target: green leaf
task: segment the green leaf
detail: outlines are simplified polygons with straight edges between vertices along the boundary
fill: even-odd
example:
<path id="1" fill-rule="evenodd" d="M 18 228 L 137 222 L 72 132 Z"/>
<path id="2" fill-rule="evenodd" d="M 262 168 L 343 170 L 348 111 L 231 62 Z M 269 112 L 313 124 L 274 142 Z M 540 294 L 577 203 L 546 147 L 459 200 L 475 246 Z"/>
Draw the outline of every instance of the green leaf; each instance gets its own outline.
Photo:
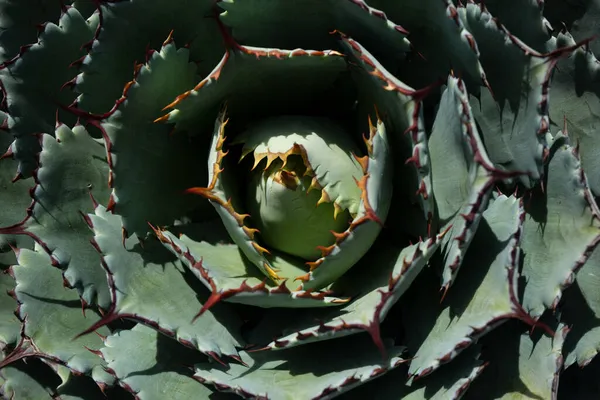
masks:
<path id="1" fill-rule="evenodd" d="M 233 314 L 223 306 L 195 318 L 196 311 L 201 309 L 206 298 L 205 291 L 173 256 L 157 241 L 152 239 L 142 242 L 134 235 L 122 242 L 120 233 L 122 220 L 120 216 L 111 214 L 102 206 L 98 205 L 95 210 L 95 214 L 89 214 L 88 221 L 94 232 L 94 245 L 102 255 L 102 264 L 107 274 L 111 299 L 111 306 L 100 321 L 86 330 L 85 334 L 101 326 L 121 318 L 127 318 L 147 325 L 191 348 L 196 349 L 217 359 L 222 356 L 237 358 L 236 346 L 242 345 L 235 336 L 240 324 Z"/>
<path id="2" fill-rule="evenodd" d="M 429 88 L 419 91 L 413 89 L 397 79 L 389 72 L 358 42 L 342 35 L 341 40 L 352 64 L 361 67 L 353 69 L 353 78 L 359 90 L 359 106 L 362 114 L 371 115 L 374 108 L 381 113 L 394 156 L 394 190 L 399 202 L 391 209 L 406 207 L 407 212 L 402 215 L 403 219 L 417 219 L 412 215 L 415 211 L 409 204 L 419 203 L 425 216 L 425 221 L 430 224 L 433 211 L 433 199 L 431 191 L 431 182 L 429 158 L 426 133 L 424 128 L 423 113 L 421 100 L 428 92 Z M 423 233 L 411 223 L 399 228 L 418 236 Z M 379 113 L 376 112 L 376 119 L 380 119 Z"/>
<path id="3" fill-rule="evenodd" d="M 522 247 L 525 255 L 522 273 L 527 279 L 522 302 L 523 306 L 535 317 L 539 317 L 546 308 L 555 309 L 562 295 L 562 290 L 572 284 L 575 278 L 575 272 L 584 264 L 591 253 L 600 241 L 600 213 L 586 182 L 586 177 L 581 168 L 577 150 L 567 145 L 561 145 L 552 155 L 548 166 L 547 181 L 544 194 L 539 190 L 533 191 L 527 207 L 528 214 L 524 223 Z"/>
<path id="4" fill-rule="evenodd" d="M 574 143 L 578 143 L 582 167 L 587 172 L 590 188 L 596 197 L 600 194 L 600 155 L 597 150 L 600 146 L 600 134 L 598 122 L 600 115 L 600 76 L 598 72 L 598 61 L 592 52 L 582 49 L 578 49 L 569 57 L 560 61 L 554 74 L 552 82 L 552 98 L 549 111 L 552 122 L 563 130 L 563 134 L 568 135 Z M 560 33 L 557 38 L 557 45 L 575 45 L 573 38 L 569 33 Z"/>
<path id="5" fill-rule="evenodd" d="M 562 48 L 546 54 L 539 53 L 518 40 L 503 26 L 493 20 L 493 16 L 482 5 L 468 4 L 459 10 L 459 15 L 479 44 L 481 53 L 480 58 L 492 91 L 483 89 L 479 100 L 480 106 L 473 109 L 475 118 L 479 125 L 491 159 L 497 166 L 511 172 L 521 172 L 520 181 L 528 187 L 532 187 L 541 177 L 543 170 L 543 163 L 548 154 L 546 135 L 549 129 L 548 106 L 548 89 L 552 71 L 560 57 L 567 55 L 573 48 Z"/>
<path id="6" fill-rule="evenodd" d="M 217 220 L 201 224 L 191 225 L 186 228 L 182 227 L 182 231 L 178 236 L 169 231 L 161 230 L 156 231 L 157 236 L 165 246 L 182 261 L 205 286 L 211 290 L 211 296 L 199 313 L 203 314 L 215 304 L 223 300 L 230 302 L 246 304 L 262 307 L 289 307 L 296 308 L 337 306 L 346 303 L 348 299 L 336 297 L 330 290 L 310 291 L 295 289 L 298 285 L 290 279 L 277 285 L 265 279 L 264 275 L 246 258 L 237 245 L 233 243 L 221 220 Z M 273 254 L 270 260 L 273 266 L 278 269 L 283 277 L 296 276 L 306 271 L 298 268 L 297 264 L 280 255 Z M 174 232 L 180 230 L 175 227 Z"/>
<path id="7" fill-rule="evenodd" d="M 204 178 L 202 172 L 207 167 L 200 154 L 206 153 L 206 144 L 191 141 L 184 134 L 169 135 L 169 126 L 152 123 L 161 113 L 161 109 L 177 95 L 193 85 L 196 66 L 189 62 L 189 49 L 177 49 L 173 40 L 167 40 L 158 52 L 154 52 L 147 63 L 140 67 L 108 118 L 101 120 L 99 126 L 103 133 L 111 170 L 110 183 L 113 190 L 108 208 L 122 216 L 126 236 L 131 234 L 144 235 L 149 229 L 148 223 L 160 225 L 170 224 L 177 218 L 181 217 L 202 202 L 199 198 L 184 194 L 185 189 L 202 183 Z"/>
<path id="8" fill-rule="evenodd" d="M 379 59 L 394 61 L 408 51 L 410 43 L 405 38 L 407 32 L 401 27 L 388 20 L 385 14 L 379 10 L 373 8 L 363 0 L 297 0 L 293 1 L 281 0 L 225 0 L 217 3 L 224 11 L 219 18 L 228 26 L 231 27 L 233 36 L 242 44 L 271 48 L 301 48 L 320 49 L 333 48 L 335 39 L 331 34 L 336 29 L 363 43 L 376 54 Z M 310 25 L 305 23 L 310 19 Z"/>
<path id="9" fill-rule="evenodd" d="M 314 343 L 311 347 L 312 352 L 308 353 L 303 347 L 277 352 L 241 353 L 242 359 L 248 366 L 233 364 L 227 369 L 211 364 L 196 364 L 194 377 L 204 384 L 213 385 L 220 391 L 235 393 L 243 397 L 263 397 L 275 400 L 308 399 L 317 399 L 331 397 L 338 395 L 358 385 L 381 376 L 406 362 L 399 355 L 403 349 L 397 348 L 388 348 L 391 358 L 382 361 L 381 356 L 370 344 L 367 336 L 340 339 L 330 342 Z M 317 362 L 309 355 L 314 353 L 328 362 Z"/>
<path id="10" fill-rule="evenodd" d="M 446 292 L 455 280 L 466 252 L 477 230 L 483 210 L 487 207 L 491 190 L 495 181 L 503 177 L 500 171 L 496 170 L 489 159 L 480 137 L 471 109 L 465 84 L 462 80 L 449 75 L 446 88 L 442 95 L 429 140 L 429 147 L 431 164 L 432 187 L 438 216 L 443 229 L 450 229 L 449 234 L 443 238 L 442 251 L 444 259 L 444 269 L 442 279 L 442 288 Z"/>
<path id="11" fill-rule="evenodd" d="M 52 260 L 46 252 L 21 249 L 18 253 L 18 265 L 12 266 L 10 271 L 17 283 L 13 294 L 19 304 L 17 311 L 18 317 L 23 321 L 24 327 L 20 343 L 3 362 L 8 363 L 22 358 L 39 357 L 64 366 L 76 373 L 90 374 L 95 370 L 102 370 L 103 361 L 91 351 L 100 348 L 102 343 L 100 337 L 96 335 L 74 338 L 82 327 L 99 320 L 98 316 L 82 307 L 77 291 L 65 289 L 61 272 L 52 266 Z M 62 370 L 60 375 L 63 382 L 68 379 L 69 370 Z M 100 335 L 108 333 L 108 329 L 102 328 L 97 331 Z"/>
<path id="12" fill-rule="evenodd" d="M 405 313 L 403 317 L 406 325 L 412 328 L 406 331 L 408 348 L 415 351 L 409 370 L 410 380 L 419 379 L 431 373 L 441 365 L 450 361 L 479 338 L 509 318 L 517 318 L 532 322 L 518 302 L 517 291 L 517 282 L 518 274 L 516 267 L 519 260 L 519 240 L 521 232 L 522 205 L 516 198 L 499 196 L 483 214 L 483 218 L 463 263 L 463 272 L 446 298 L 447 306 L 441 310 L 436 299 L 434 286 L 421 283 L 418 288 L 411 291 L 409 297 L 412 301 L 404 304 Z"/>
<path id="13" fill-rule="evenodd" d="M 402 296 L 436 251 L 444 234 L 440 234 L 436 237 L 401 249 L 388 243 L 379 243 L 351 271 L 335 284 L 333 288 L 342 287 L 346 293 L 361 293 L 347 305 L 333 313 L 322 316 L 310 313 L 300 323 L 297 316 L 292 316 L 293 321 L 282 336 L 269 343 L 266 347 L 273 350 L 282 349 L 324 340 L 334 339 L 355 333 L 366 332 L 370 334 L 374 342 L 383 353 L 384 348 L 380 332 L 380 325 L 386 317 L 389 310 Z M 372 267 L 374 262 L 378 265 L 375 271 Z"/>
<path id="14" fill-rule="evenodd" d="M 24 400 L 50 400 L 55 398 L 56 392 L 55 387 L 60 383 L 60 379 L 53 372 L 51 368 L 39 360 L 29 360 L 26 362 L 22 360 L 0 369 L 0 395 L 7 399 Z"/>
<path id="15" fill-rule="evenodd" d="M 30 235 L 45 250 L 52 255 L 52 263 L 64 269 L 64 275 L 68 282 L 78 290 L 84 302 L 91 304 L 97 304 L 103 308 L 108 306 L 109 300 L 106 278 L 97 263 L 97 254 L 89 243 L 91 235 L 81 214 L 93 210 L 93 202 L 90 198 L 90 194 L 100 201 L 106 201 L 110 192 L 107 187 L 108 175 L 108 167 L 103 146 L 91 138 L 83 126 L 77 125 L 72 130 L 63 124 L 59 124 L 55 132 L 56 138 L 46 134 L 41 135 L 42 151 L 39 155 L 40 166 L 35 173 L 36 185 L 32 191 L 34 200 L 31 212 L 24 221 L 11 227 L 0 229 L 1 233 Z"/>
<path id="16" fill-rule="evenodd" d="M 188 348 L 148 327 L 138 324 L 133 329 L 120 331 L 106 338 L 105 345 L 101 350 L 103 358 L 121 386 L 141 400 L 159 400 L 167 398 L 175 400 L 185 400 L 193 398 L 210 398 L 213 392 L 191 377 L 194 372 L 188 368 L 195 363 L 203 360 L 203 355 Z"/>
<path id="17" fill-rule="evenodd" d="M 4 62 L 17 55 L 21 51 L 21 47 L 37 42 L 38 36 L 38 31 L 35 26 L 48 22 L 57 23 L 63 11 L 63 1 L 59 0 L 2 0 L 0 3 L 0 25 L 2 32 L 0 35 L 0 62 Z"/>
<path id="18" fill-rule="evenodd" d="M 559 380 L 559 375 L 562 368 L 562 346 L 569 330 L 563 325 L 559 325 L 554 336 L 537 334 L 533 336 L 527 332 L 518 323 L 512 322 L 501 327 L 487 336 L 482 341 L 483 352 L 481 358 L 490 363 L 483 373 L 471 386 L 465 398 L 470 399 L 492 398 L 505 400 L 514 399 L 555 399 Z"/>
<path id="19" fill-rule="evenodd" d="M 208 0 L 181 0 L 174 2 L 167 0 L 129 0 L 123 1 L 101 2 L 100 7 L 102 18 L 101 30 L 94 38 L 94 42 L 88 56 L 83 60 L 82 73 L 75 79 L 76 91 L 81 94 L 77 99 L 77 105 L 83 110 L 94 113 L 108 112 L 119 97 L 126 83 L 132 79 L 132 65 L 145 62 L 147 55 L 147 49 L 158 49 L 173 29 L 173 39 L 182 44 L 190 44 L 191 59 L 200 62 L 198 73 L 203 76 L 213 69 L 222 53 L 222 47 L 216 20 L 210 18 L 214 15 L 212 9 L 214 1 Z"/>
<path id="20" fill-rule="evenodd" d="M 405 370 L 400 368 L 375 381 L 366 384 L 350 392 L 354 399 L 367 398 L 377 392 L 377 399 L 386 400 L 394 400 L 400 398 L 404 400 L 457 400 L 461 398 L 475 379 L 485 370 L 486 364 L 478 359 L 480 352 L 479 346 L 472 346 L 456 357 L 451 364 L 443 366 L 426 378 L 413 382 L 412 386 L 401 385 L 400 381 L 405 380 Z"/>
<path id="21" fill-rule="evenodd" d="M 529 0 L 476 0 L 475 3 L 485 6 L 494 17 L 521 41 L 530 47 L 538 51 L 543 52 L 551 50 L 550 40 L 552 28 L 549 22 L 544 18 L 543 13 L 545 9 L 545 4 L 541 2 Z M 519 12 L 514 12 L 514 10 L 519 10 Z"/>
<path id="22" fill-rule="evenodd" d="M 250 119 L 254 120 L 275 115 L 290 114 L 314 114 L 315 110 L 335 109 L 331 105 L 339 101 L 345 104 L 348 100 L 343 98 L 341 93 L 331 93 L 335 83 L 346 69 L 346 65 L 341 54 L 332 50 L 316 51 L 298 49 L 294 50 L 270 49 L 237 45 L 227 50 L 214 70 L 193 88 L 181 94 L 164 109 L 172 110 L 158 121 L 175 123 L 178 130 L 188 131 L 192 135 L 203 134 L 214 126 L 214 122 L 222 102 L 227 103 L 227 113 L 232 122 L 242 125 Z"/>
<path id="23" fill-rule="evenodd" d="M 9 293 L 14 289 L 16 284 L 14 280 L 7 271 L 2 271 L 0 274 L 0 352 L 7 346 L 13 347 L 19 342 L 21 327 L 21 323 L 14 313 L 17 308 L 17 303 L 13 297 Z"/>
<path id="24" fill-rule="evenodd" d="M 29 176 L 35 167 L 35 155 L 39 150 L 39 143 L 34 135 L 42 132 L 49 133 L 53 132 L 57 118 L 70 124 L 75 123 L 75 118 L 61 110 L 61 106 L 68 106 L 75 98 L 75 94 L 68 90 L 62 90 L 63 84 L 76 76 L 77 70 L 70 65 L 86 54 L 82 45 L 91 40 L 98 21 L 97 17 L 93 17 L 87 22 L 75 8 L 70 8 L 61 15 L 58 25 L 51 23 L 45 25 L 38 41 L 17 57 L 0 66 L 0 81 L 3 85 L 6 96 L 6 110 L 10 116 L 7 123 L 10 132 L 16 139 L 14 152 L 20 163 L 19 173 L 24 176 Z"/>
<path id="25" fill-rule="evenodd" d="M 395 22 L 400 24 L 410 32 L 410 39 L 414 49 L 418 51 L 419 55 L 427 60 L 426 67 L 427 82 L 431 82 L 440 76 L 446 76 L 451 68 L 466 81 L 472 93 L 479 93 L 479 86 L 486 83 L 486 75 L 478 59 L 480 47 L 475 41 L 472 34 L 458 16 L 456 7 L 451 0 L 432 1 L 412 0 L 368 0 L 369 4 L 386 12 L 389 18 Z M 402 69 L 398 76 L 403 79 L 406 74 Z M 405 68 L 410 74 L 414 74 L 408 64 Z"/>

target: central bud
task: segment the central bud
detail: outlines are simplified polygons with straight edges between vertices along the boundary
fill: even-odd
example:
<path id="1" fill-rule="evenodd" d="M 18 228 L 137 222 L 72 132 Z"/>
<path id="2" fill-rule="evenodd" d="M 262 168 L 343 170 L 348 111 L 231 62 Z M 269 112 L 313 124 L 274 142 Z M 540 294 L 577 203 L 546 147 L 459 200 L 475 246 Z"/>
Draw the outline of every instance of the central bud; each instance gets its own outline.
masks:
<path id="1" fill-rule="evenodd" d="M 347 230 L 352 219 L 357 213 L 361 197 L 361 191 L 357 184 L 363 175 L 362 167 L 353 156 L 358 150 L 348 133 L 330 120 L 317 118 L 295 117 L 275 117 L 256 125 L 243 134 L 238 140 L 244 143 L 242 158 L 253 152 L 255 164 L 249 174 L 246 189 L 246 207 L 255 225 L 259 229 L 262 242 L 271 248 L 312 262 L 321 257 L 321 249 L 335 243 L 334 233 Z"/>

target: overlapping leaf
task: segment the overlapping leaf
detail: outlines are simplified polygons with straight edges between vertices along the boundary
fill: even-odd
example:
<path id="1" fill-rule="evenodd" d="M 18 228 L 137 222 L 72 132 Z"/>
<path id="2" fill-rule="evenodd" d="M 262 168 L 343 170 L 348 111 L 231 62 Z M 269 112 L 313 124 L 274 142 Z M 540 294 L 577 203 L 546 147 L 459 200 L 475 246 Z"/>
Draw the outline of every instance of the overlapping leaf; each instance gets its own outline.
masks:
<path id="1" fill-rule="evenodd" d="M 94 232 L 94 245 L 102 256 L 102 265 L 107 274 L 111 299 L 110 307 L 100 320 L 85 331 L 87 333 L 101 326 L 121 318 L 128 318 L 149 326 L 193 349 L 197 349 L 217 359 L 227 356 L 237 359 L 238 355 L 236 347 L 241 345 L 236 333 L 240 324 L 232 313 L 222 308 L 217 308 L 196 318 L 197 311 L 203 307 L 206 297 L 203 289 L 174 257 L 155 240 L 141 242 L 135 234 L 122 242 L 121 235 L 121 217 L 112 214 L 98 204 L 94 214 L 89 214 L 88 221 Z"/>

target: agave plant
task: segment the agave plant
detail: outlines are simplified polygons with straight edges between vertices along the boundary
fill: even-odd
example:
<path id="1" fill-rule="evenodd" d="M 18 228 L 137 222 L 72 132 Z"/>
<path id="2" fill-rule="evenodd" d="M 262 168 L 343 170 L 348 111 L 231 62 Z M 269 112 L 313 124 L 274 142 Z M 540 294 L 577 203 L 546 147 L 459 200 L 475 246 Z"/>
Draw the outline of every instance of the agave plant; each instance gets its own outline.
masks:
<path id="1" fill-rule="evenodd" d="M 597 30 L 600 1 L 542 0 L 483 1 L 409 0 L 0 0 L 1 140 L 6 151 L 0 160 L 0 286 L 0 393 L 8 399 L 201 399 L 242 398 L 277 399 L 377 398 L 388 399 L 597 399 L 600 341 L 600 215 L 599 101 L 600 89 Z"/>

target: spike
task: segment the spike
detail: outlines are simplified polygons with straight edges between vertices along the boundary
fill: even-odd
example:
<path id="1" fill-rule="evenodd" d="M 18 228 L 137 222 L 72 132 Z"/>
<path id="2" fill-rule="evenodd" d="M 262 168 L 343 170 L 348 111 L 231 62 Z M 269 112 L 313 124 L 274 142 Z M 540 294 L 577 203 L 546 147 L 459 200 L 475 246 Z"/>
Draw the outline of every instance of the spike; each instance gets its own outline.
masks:
<path id="1" fill-rule="evenodd" d="M 325 190 L 323 189 L 321 192 L 321 196 L 318 202 L 317 203 L 317 208 L 320 204 L 324 203 L 328 203 L 332 201 L 331 200 L 329 196 Z"/>
<path id="2" fill-rule="evenodd" d="M 255 250 L 262 255 L 266 254 L 270 255 L 271 254 L 269 250 L 261 246 L 255 242 L 251 242 L 251 243 Z"/>
<path id="3" fill-rule="evenodd" d="M 327 256 L 335 249 L 336 245 L 334 244 L 330 246 L 317 246 L 316 248 L 321 251 L 321 257 L 325 257 Z"/>
<path id="4" fill-rule="evenodd" d="M 254 240 L 254 237 L 256 233 L 260 233 L 260 231 L 258 229 L 246 227 L 247 226 L 243 226 L 242 228 L 245 233 L 250 239 Z"/>
<path id="5" fill-rule="evenodd" d="M 334 220 L 337 219 L 338 215 L 342 212 L 344 211 L 340 205 L 336 202 L 333 203 L 334 209 Z"/>
<path id="6" fill-rule="evenodd" d="M 166 114 L 158 118 L 153 121 L 155 123 L 163 123 L 167 121 L 168 121 L 170 114 Z"/>
<path id="7" fill-rule="evenodd" d="M 313 176 L 311 183 L 309 187 L 306 192 L 307 194 L 311 191 L 316 189 L 317 190 L 321 190 L 322 188 L 318 181 L 317 176 Z"/>
<path id="8" fill-rule="evenodd" d="M 252 172 L 258 165 L 266 155 L 264 154 L 260 154 L 254 153 L 254 164 L 252 168 L 251 169 Z"/>
<path id="9" fill-rule="evenodd" d="M 363 173 L 366 173 L 368 169 L 368 163 L 369 157 L 366 155 L 362 157 L 357 156 L 356 154 L 352 153 L 352 154 L 355 159 L 360 165 L 363 171 Z"/>
<path id="10" fill-rule="evenodd" d="M 299 276 L 294 279 L 294 281 L 299 281 L 306 282 L 310 281 L 311 273 L 307 273 L 307 274 Z M 299 286 L 297 290 L 302 290 L 302 286 Z"/>
<path id="11" fill-rule="evenodd" d="M 269 264 L 265 262 L 264 264 L 263 262 L 263 266 L 270 278 L 275 281 L 281 280 L 282 278 L 278 276 L 278 275 L 274 269 L 269 266 Z"/>

